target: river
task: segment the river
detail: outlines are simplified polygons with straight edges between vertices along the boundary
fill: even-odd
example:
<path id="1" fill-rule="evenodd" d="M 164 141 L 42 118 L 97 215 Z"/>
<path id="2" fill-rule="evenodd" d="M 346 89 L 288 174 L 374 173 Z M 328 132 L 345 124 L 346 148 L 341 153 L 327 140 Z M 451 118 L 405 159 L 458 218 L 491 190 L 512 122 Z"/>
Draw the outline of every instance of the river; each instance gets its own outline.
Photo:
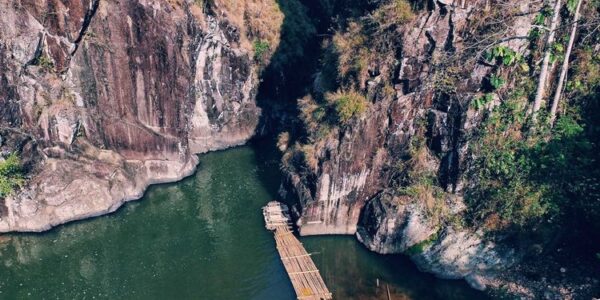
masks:
<path id="1" fill-rule="evenodd" d="M 280 180 L 278 157 L 268 143 L 261 143 L 202 155 L 197 174 L 177 183 L 152 186 L 140 201 L 130 202 L 113 214 L 63 225 L 42 234 L 12 234 L 0 236 L 0 299 L 294 299 L 293 290 L 277 254 L 272 234 L 265 230 L 260 209 L 268 201 L 276 198 Z M 313 257 L 335 299 L 387 299 L 387 290 L 393 299 L 482 299 L 485 295 L 468 287 L 464 281 L 442 280 L 421 272 L 404 256 L 383 256 L 368 251 L 351 236 L 301 237 L 308 251 L 314 253 Z"/>

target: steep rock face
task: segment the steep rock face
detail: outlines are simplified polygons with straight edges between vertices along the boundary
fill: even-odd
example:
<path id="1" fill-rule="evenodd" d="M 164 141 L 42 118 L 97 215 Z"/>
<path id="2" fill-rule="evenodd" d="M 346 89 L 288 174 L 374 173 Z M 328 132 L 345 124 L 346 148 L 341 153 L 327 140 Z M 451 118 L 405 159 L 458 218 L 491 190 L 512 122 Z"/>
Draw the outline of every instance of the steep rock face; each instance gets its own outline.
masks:
<path id="1" fill-rule="evenodd" d="M 436 274 L 443 278 L 448 278 L 452 279 L 465 278 L 476 288 L 485 288 L 479 282 L 484 278 L 494 276 L 495 272 L 502 270 L 513 264 L 517 261 L 517 256 L 514 250 L 507 247 L 503 247 L 491 241 L 486 241 L 482 232 L 469 230 L 453 225 L 444 225 L 437 223 L 428 216 L 429 212 L 424 203 L 414 200 L 409 197 L 398 197 L 388 191 L 384 191 L 366 204 L 358 229 L 357 238 L 366 246 L 373 251 L 386 254 L 407 253 L 422 270 Z M 462 211 L 465 207 L 460 197 L 451 197 L 445 201 L 452 214 L 456 214 Z"/>
<path id="2" fill-rule="evenodd" d="M 481 112 L 470 107 L 469 103 L 481 90 L 482 83 L 492 70 L 492 65 L 464 63 L 460 54 L 466 47 L 458 32 L 468 32 L 477 9 L 485 6 L 484 1 L 436 1 L 405 24 L 387 33 L 368 28 L 363 30 L 376 33 L 368 39 L 381 38 L 389 49 L 372 57 L 367 66 L 364 77 L 358 76 L 356 85 L 370 102 L 366 112 L 349 123 L 335 128 L 324 137 L 310 137 L 316 141 L 302 148 L 304 160 L 315 160 L 303 168 L 287 168 L 287 179 L 284 185 L 300 199 L 297 210 L 300 234 L 357 234 L 359 240 L 372 250 L 381 253 L 398 253 L 409 252 L 421 268 L 447 278 L 469 277 L 475 286 L 475 279 L 491 271 L 510 266 L 516 259 L 516 253 L 485 240 L 481 233 L 432 218 L 432 210 L 441 205 L 426 203 L 407 192 L 400 198 L 396 189 L 403 189 L 402 182 L 398 182 L 399 162 L 406 163 L 404 158 L 411 152 L 416 137 L 425 136 L 425 153 L 420 160 L 421 168 L 433 174 L 445 196 L 443 206 L 445 216 L 457 216 L 463 211 L 462 194 L 465 185 L 463 175 L 469 167 L 469 136 L 481 120 Z M 511 8 L 524 12 L 511 20 L 502 36 L 519 37 L 498 43 L 522 52 L 526 45 L 524 37 L 531 27 L 532 15 L 526 12 L 536 9 L 534 4 L 524 2 Z M 319 73 L 313 90 L 318 94 L 322 86 Z M 295 157 L 294 150 L 288 150 L 288 157 Z M 498 104 L 495 98 L 488 106 Z"/>
<path id="3" fill-rule="evenodd" d="M 394 145 L 402 145 L 410 135 L 416 110 L 413 105 L 414 95 L 406 95 L 394 100 L 385 100 L 374 104 L 369 111 L 370 117 L 358 121 L 343 132 L 335 131 L 324 141 L 314 147 L 321 150 L 322 159 L 319 163 L 314 185 L 297 174 L 291 174 L 289 180 L 298 193 L 302 208 L 302 213 L 298 222 L 302 235 L 321 234 L 354 234 L 362 208 L 367 201 L 386 186 L 390 176 L 386 169 L 396 150 Z M 389 149 L 381 146 L 391 142 Z"/>
<path id="4" fill-rule="evenodd" d="M 251 49 L 242 46 L 249 38 L 225 18 L 218 0 L 210 7 L 199 7 L 192 1 L 106 1 L 92 0 L 70 1 L 0 1 L 0 121 L 3 152 L 19 151 L 30 178 L 24 188 L 0 201 L 0 231 L 40 231 L 68 221 L 113 211 L 125 201 L 139 198 L 149 184 L 177 180 L 192 173 L 198 161 L 194 154 L 241 144 L 251 137 L 258 122 L 260 110 L 256 105 L 257 67 L 251 59 Z M 278 26 L 271 29 L 270 36 L 278 36 Z M 281 23 L 281 14 L 275 14 L 274 23 Z M 271 1 L 262 1 L 268 5 L 276 7 Z"/>

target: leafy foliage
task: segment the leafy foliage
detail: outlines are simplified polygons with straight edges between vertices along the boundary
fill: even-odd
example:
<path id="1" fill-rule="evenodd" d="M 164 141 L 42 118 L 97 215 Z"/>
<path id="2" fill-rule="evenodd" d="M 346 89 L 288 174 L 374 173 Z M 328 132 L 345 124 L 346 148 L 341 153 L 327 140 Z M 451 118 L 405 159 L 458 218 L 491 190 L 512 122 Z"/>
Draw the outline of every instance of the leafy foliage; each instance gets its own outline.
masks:
<path id="1" fill-rule="evenodd" d="M 517 62 L 522 62 L 523 57 L 513 50 L 505 46 L 496 46 L 489 51 L 484 52 L 484 56 L 486 60 L 495 63 L 500 63 L 504 65 L 504 66 L 508 66 L 512 65 Z"/>
<path id="2" fill-rule="evenodd" d="M 21 165 L 19 157 L 16 153 L 13 153 L 4 159 L 6 160 L 0 162 L 0 197 L 4 197 L 10 194 L 18 187 L 22 186 L 24 183 L 24 179 L 22 173 Z"/>
<path id="3" fill-rule="evenodd" d="M 534 168 L 527 154 L 527 145 L 521 138 L 519 129 L 514 127 L 514 122 L 513 114 L 519 113 L 515 105 L 502 104 L 494 110 L 483 125 L 479 139 L 472 144 L 476 147 L 472 150 L 478 155 L 470 175 L 475 185 L 466 193 L 466 199 L 470 209 L 470 216 L 473 222 L 486 224 L 489 229 L 500 229 L 512 223 L 523 227 L 530 221 L 542 217 L 551 209 L 545 201 L 543 196 L 548 189 L 547 185 L 536 185 L 529 181 L 530 174 Z"/>
<path id="4" fill-rule="evenodd" d="M 45 55 L 43 55 L 39 57 L 37 61 L 37 65 L 41 67 L 43 69 L 47 71 L 51 71 L 54 67 L 54 64 L 51 58 Z"/>
<path id="5" fill-rule="evenodd" d="M 471 105 L 477 110 L 479 110 L 484 107 L 493 100 L 493 94 L 491 93 L 487 93 L 483 95 L 483 96 L 475 98 L 472 102 Z"/>
<path id="6" fill-rule="evenodd" d="M 547 6 L 544 6 L 536 16 L 534 19 L 534 25 L 540 25 L 538 26 L 544 25 L 545 22 L 548 17 L 552 15 L 552 9 L 550 6 L 546 5 Z"/>
<path id="7" fill-rule="evenodd" d="M 551 51 L 550 62 L 553 63 L 557 60 L 562 61 L 564 58 L 564 46 L 560 43 L 557 42 L 552 44 Z"/>
<path id="8" fill-rule="evenodd" d="M 352 117 L 360 115 L 367 110 L 368 103 L 364 96 L 358 92 L 352 91 L 341 91 L 341 90 L 334 93 L 329 93 L 325 95 L 327 102 L 332 105 L 336 113 L 337 120 L 343 124 L 347 123 Z"/>
<path id="9" fill-rule="evenodd" d="M 265 59 L 266 54 L 268 54 L 270 47 L 269 43 L 267 41 L 259 40 L 255 40 L 253 44 L 254 53 L 254 57 L 256 61 L 261 61 Z"/>
<path id="10" fill-rule="evenodd" d="M 490 79 L 490 83 L 495 90 L 499 89 L 503 84 L 504 86 L 505 80 L 500 77 L 496 75 L 491 75 Z"/>
<path id="11" fill-rule="evenodd" d="M 470 221 L 474 224 L 484 225 L 489 230 L 505 229 L 513 226 L 522 227 L 539 223 L 543 220 L 550 220 L 559 218 L 568 211 L 600 211 L 593 199 L 600 196 L 600 182 L 597 167 L 598 154 L 594 150 L 595 144 L 590 140 L 577 111 L 571 111 L 561 117 L 550 134 L 543 130 L 538 133 L 525 136 L 522 130 L 525 117 L 525 107 L 519 102 L 512 100 L 503 103 L 492 111 L 484 123 L 479 136 L 472 144 L 477 157 L 469 175 L 474 184 L 466 193 Z"/>
<path id="12" fill-rule="evenodd" d="M 567 8 L 567 9 L 570 13 L 574 13 L 574 12 L 576 9 L 578 2 L 583 0 L 568 0 L 566 4 Z"/>
<path id="13" fill-rule="evenodd" d="M 579 94 L 585 94 L 592 93 L 594 88 L 600 85 L 600 55 L 594 54 L 593 50 L 588 48 L 577 51 L 576 55 L 578 62 L 574 67 L 575 71 L 571 79 L 567 84 L 567 90 L 575 92 Z"/>

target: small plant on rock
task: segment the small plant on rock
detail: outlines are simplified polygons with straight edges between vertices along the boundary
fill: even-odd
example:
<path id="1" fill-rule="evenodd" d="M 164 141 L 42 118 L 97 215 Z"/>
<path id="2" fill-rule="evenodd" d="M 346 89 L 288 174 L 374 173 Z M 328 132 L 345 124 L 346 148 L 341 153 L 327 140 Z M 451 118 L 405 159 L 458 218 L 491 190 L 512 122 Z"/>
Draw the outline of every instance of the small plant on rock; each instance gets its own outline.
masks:
<path id="1" fill-rule="evenodd" d="M 359 116 L 366 111 L 368 105 L 367 101 L 363 95 L 355 91 L 338 91 L 334 93 L 328 93 L 325 97 L 329 104 L 332 105 L 336 113 L 337 119 L 340 123 L 344 124 L 348 122 L 351 118 L 355 116 Z"/>
<path id="2" fill-rule="evenodd" d="M 22 169 L 19 156 L 15 153 L 12 153 L 2 161 L 0 161 L 0 197 L 5 197 L 9 195 L 18 187 L 22 186 L 24 183 L 24 179 L 22 173 Z"/>
<path id="3" fill-rule="evenodd" d="M 255 40 L 253 44 L 254 53 L 254 57 L 256 61 L 263 61 L 270 49 L 270 45 L 267 41 L 259 40 Z"/>
<path id="4" fill-rule="evenodd" d="M 50 71 L 54 68 L 54 64 L 52 60 L 47 56 L 45 55 L 43 55 L 39 57 L 37 61 L 37 65 L 41 67 L 42 69 L 46 71 Z"/>

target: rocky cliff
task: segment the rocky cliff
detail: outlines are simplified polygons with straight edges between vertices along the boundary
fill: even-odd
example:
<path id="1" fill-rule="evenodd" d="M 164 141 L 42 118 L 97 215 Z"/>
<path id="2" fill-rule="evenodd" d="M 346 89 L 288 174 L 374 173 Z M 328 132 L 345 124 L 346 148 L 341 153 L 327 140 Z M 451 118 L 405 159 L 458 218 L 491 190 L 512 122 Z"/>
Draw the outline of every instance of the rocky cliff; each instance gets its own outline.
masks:
<path id="1" fill-rule="evenodd" d="M 346 8 L 355 12 L 335 24 L 329 38 L 325 38 L 322 65 L 307 96 L 298 101 L 303 128 L 300 133 L 280 135 L 280 149 L 285 149 L 283 168 L 286 178 L 283 195 L 297 200 L 297 223 L 302 235 L 327 234 L 353 234 L 371 250 L 384 254 L 407 253 L 424 270 L 445 278 L 465 278 L 475 287 L 502 286 L 492 280 L 519 261 L 531 244 L 507 241 L 516 219 L 503 221 L 502 206 L 484 213 L 484 204 L 476 206 L 473 191 L 484 185 L 480 161 L 494 162 L 494 168 L 503 168 L 490 154 L 481 152 L 488 127 L 505 121 L 492 116 L 510 103 L 522 111 L 523 117 L 510 116 L 512 124 L 504 127 L 499 140 L 521 139 L 528 124 L 511 133 L 511 126 L 522 126 L 527 116 L 528 88 L 525 81 L 537 77 L 543 46 L 536 28 L 551 15 L 544 3 L 529 1 L 369 1 Z M 514 197 L 526 203 L 520 208 L 511 207 L 511 213 L 521 208 L 528 217 L 533 215 L 532 205 L 540 216 L 548 212 L 538 198 L 528 198 L 535 190 Z M 550 289 L 565 297 L 569 293 L 554 286 Z M 493 189 L 500 189 L 503 184 L 496 181 Z M 513 158 L 517 151 L 513 150 L 505 155 Z M 497 180 L 514 176 L 499 174 Z M 493 51 L 507 51 L 505 55 Z M 521 227 L 518 232 L 529 232 Z"/>
<path id="2" fill-rule="evenodd" d="M 361 117 L 354 118 L 342 126 L 323 124 L 319 127 L 329 126 L 326 131 L 320 131 L 318 136 L 309 134 L 304 153 L 294 153 L 294 147 L 288 155 L 298 154 L 316 162 L 304 170 L 290 168 L 288 184 L 299 196 L 302 211 L 299 222 L 303 234 L 329 233 L 356 234 L 362 207 L 388 187 L 398 171 L 396 164 L 409 154 L 415 136 L 425 138 L 420 161 L 424 168 L 439 175 L 440 184 L 445 191 L 458 194 L 462 189 L 461 173 L 465 168 L 467 142 L 465 138 L 481 119 L 481 113 L 469 107 L 469 102 L 481 89 L 481 83 L 492 70 L 492 66 L 474 63 L 467 68 L 460 68 L 449 54 L 465 52 L 464 40 L 457 38 L 457 32 L 464 32 L 472 21 L 468 17 L 478 12 L 481 4 L 476 1 L 455 4 L 451 1 L 437 1 L 423 12 L 411 17 L 401 26 L 387 27 L 370 38 L 370 51 L 374 51 L 367 62 L 350 62 L 366 64 L 350 76 L 351 86 L 363 91 L 369 104 Z M 525 3 L 512 8 L 523 12 L 523 16 L 510 20 L 509 28 L 502 36 L 526 36 L 531 27 L 530 5 Z M 316 77 L 313 89 L 317 95 L 327 89 L 326 69 Z M 377 29 L 364 28 L 369 24 L 357 29 L 350 28 L 340 38 L 349 39 L 357 35 L 365 35 L 364 31 Z M 524 51 L 526 44 L 523 39 L 513 39 L 501 44 Z M 440 84 L 452 84 L 452 91 L 444 91 Z M 335 55 L 342 56 L 334 40 L 333 49 Z M 347 89 L 343 82 L 348 79 L 340 78 L 341 89 Z M 448 74 L 441 74 L 444 68 L 452 68 Z M 358 48 L 366 45 L 352 45 Z"/>
<path id="3" fill-rule="evenodd" d="M 43 231 L 57 224 L 110 212 L 128 200 L 140 198 L 148 184 L 177 180 L 193 172 L 197 161 L 195 154 L 242 144 L 254 134 L 262 111 L 256 103 L 260 73 L 274 85 L 262 88 L 270 117 L 261 129 L 267 130 L 280 120 L 290 132 L 280 134 L 284 175 L 283 194 L 295 200 L 300 234 L 354 234 L 367 248 L 380 253 L 406 253 L 423 269 L 446 278 L 466 278 L 476 287 L 506 288 L 506 280 L 495 280 L 528 255 L 540 255 L 568 229 L 590 237 L 600 213 L 597 119 L 600 51 L 597 24 L 600 6 L 596 1 L 584 1 L 583 21 L 572 23 L 575 0 L 557 8 L 539 1 L 479 0 L 335 0 L 303 1 L 309 10 L 296 1 L 254 0 L 237 1 L 147 0 L 122 1 L 102 0 L 0 0 L 0 164 L 19 154 L 25 176 L 10 184 L 21 187 L 5 194 L 5 181 L 0 183 L 0 231 Z M 551 91 L 556 89 L 560 61 L 570 62 L 564 51 L 571 25 L 582 23 L 566 90 L 569 100 L 559 106 L 559 120 L 545 127 L 547 113 L 533 114 L 529 98 L 538 98 L 534 88 L 543 68 L 551 79 L 539 80 Z M 547 42 L 551 19 L 560 20 L 557 42 Z M 520 293 L 529 296 L 547 288 L 546 277 L 535 272 L 541 288 Z M 596 262 L 597 246 L 584 245 L 586 255 Z M 297 96 L 298 121 L 289 115 L 297 106 L 286 101 Z M 559 284 L 551 288 L 563 297 L 570 293 Z"/>
<path id="4" fill-rule="evenodd" d="M 181 1 L 25 0 L 21 1 L 0 1 L 0 141 L 4 155 L 13 152 L 19 153 L 27 174 L 26 184 L 22 189 L 0 200 L 0 231 L 41 231 L 65 222 L 114 211 L 125 201 L 140 198 L 148 184 L 178 180 L 194 171 L 197 160 L 195 154 L 242 144 L 252 136 L 261 114 L 255 100 L 258 83 L 259 64 L 254 58 L 253 40 L 270 43 L 262 55 L 263 63 L 277 46 L 283 16 L 274 1 L 248 1 L 232 6 L 228 1 Z"/>

